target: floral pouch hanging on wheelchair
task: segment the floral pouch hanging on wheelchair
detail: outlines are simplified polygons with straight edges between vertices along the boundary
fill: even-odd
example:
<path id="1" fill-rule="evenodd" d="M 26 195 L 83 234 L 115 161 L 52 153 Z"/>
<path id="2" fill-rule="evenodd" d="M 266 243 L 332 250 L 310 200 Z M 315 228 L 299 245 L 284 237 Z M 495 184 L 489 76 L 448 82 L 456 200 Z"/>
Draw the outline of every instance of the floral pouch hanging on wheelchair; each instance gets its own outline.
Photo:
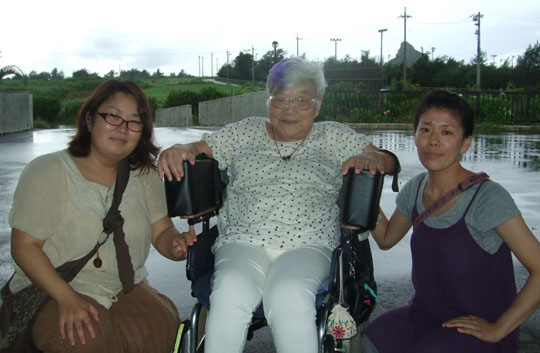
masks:
<path id="1" fill-rule="evenodd" d="M 343 254 L 341 251 L 339 254 L 339 297 L 338 302 L 333 307 L 327 321 L 327 333 L 337 339 L 350 339 L 358 334 L 357 324 L 351 315 L 348 310 L 348 305 L 344 302 L 343 295 L 344 290 L 343 285 L 344 285 L 343 272 Z"/>
<path id="2" fill-rule="evenodd" d="M 327 334 L 332 335 L 336 339 L 349 339 L 357 335 L 358 331 L 356 323 L 350 314 L 346 305 L 340 304 L 336 304 L 333 308 L 328 318 L 327 329 Z"/>

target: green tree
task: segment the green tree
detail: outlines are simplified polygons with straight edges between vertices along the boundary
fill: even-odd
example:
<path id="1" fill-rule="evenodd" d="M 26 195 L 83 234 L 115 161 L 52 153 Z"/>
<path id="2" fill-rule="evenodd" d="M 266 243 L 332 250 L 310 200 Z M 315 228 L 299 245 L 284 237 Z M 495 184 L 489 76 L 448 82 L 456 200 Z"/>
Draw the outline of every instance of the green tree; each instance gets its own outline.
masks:
<path id="1" fill-rule="evenodd" d="M 534 91 L 538 92 L 540 89 L 540 44 L 537 40 L 536 44 L 529 46 L 523 55 L 518 57 L 516 66 L 514 70 L 514 78 L 515 84 L 524 88 L 528 91 Z"/>
<path id="2" fill-rule="evenodd" d="M 59 80 L 64 79 L 64 75 L 63 71 L 60 71 L 56 68 L 54 68 L 51 72 L 50 77 L 52 78 L 50 79 Z"/>
<path id="3" fill-rule="evenodd" d="M 156 77 L 159 78 L 164 77 L 164 73 L 161 72 L 159 68 L 152 74 L 152 77 Z"/>
<path id="4" fill-rule="evenodd" d="M 278 62 L 285 58 L 286 52 L 282 49 L 276 49 L 274 54 L 274 50 L 269 51 L 263 55 L 257 63 L 255 73 L 255 81 L 266 81 L 266 77 L 267 77 L 270 70 L 273 65 Z"/>
<path id="5" fill-rule="evenodd" d="M 104 78 L 109 79 L 111 79 L 115 77 L 115 72 L 114 70 L 110 70 L 107 74 L 104 75 Z"/>
<path id="6" fill-rule="evenodd" d="M 252 76 L 253 56 L 249 53 L 240 52 L 233 62 L 233 68 L 235 75 L 233 78 L 244 80 L 251 80 Z"/>
<path id="7" fill-rule="evenodd" d="M 45 72 L 38 73 L 34 70 L 29 73 L 29 78 L 31 79 L 40 80 L 44 80 L 46 81 L 51 79 L 51 74 L 47 72 L 43 71 Z"/>
<path id="8" fill-rule="evenodd" d="M 72 77 L 75 79 L 92 79 L 99 78 L 99 75 L 96 73 L 91 73 L 85 68 L 72 72 Z"/>

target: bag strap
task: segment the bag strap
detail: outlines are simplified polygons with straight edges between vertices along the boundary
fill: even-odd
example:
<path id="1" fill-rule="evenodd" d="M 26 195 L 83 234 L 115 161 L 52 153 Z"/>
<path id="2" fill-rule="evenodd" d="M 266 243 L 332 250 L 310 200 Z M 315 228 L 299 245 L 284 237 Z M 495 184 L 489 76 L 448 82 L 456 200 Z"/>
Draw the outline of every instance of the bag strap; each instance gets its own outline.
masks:
<path id="1" fill-rule="evenodd" d="M 450 201 L 456 196 L 467 189 L 476 184 L 490 178 L 486 173 L 478 173 L 466 179 L 459 183 L 457 187 L 451 190 L 443 195 L 437 200 L 427 208 L 419 215 L 415 219 L 413 223 L 413 227 L 416 227 L 432 214 Z"/>
<path id="2" fill-rule="evenodd" d="M 134 277 L 134 271 L 128 246 L 125 240 L 125 234 L 123 230 L 124 220 L 118 208 L 121 202 L 123 193 L 127 186 L 129 180 L 130 170 L 130 164 L 127 158 L 119 162 L 115 187 L 111 206 L 103 220 L 103 232 L 107 234 L 113 233 L 113 240 L 115 247 L 119 275 L 122 286 L 125 293 L 129 293 L 133 289 Z"/>
<path id="3" fill-rule="evenodd" d="M 401 171 L 401 166 L 398 158 L 395 154 L 390 151 L 382 149 L 379 149 L 378 152 L 383 152 L 391 156 L 391 157 L 394 161 L 394 167 L 395 165 L 394 171 L 393 173 L 388 175 L 393 175 L 392 185 L 392 189 L 395 193 L 399 191 L 398 182 L 398 175 Z"/>

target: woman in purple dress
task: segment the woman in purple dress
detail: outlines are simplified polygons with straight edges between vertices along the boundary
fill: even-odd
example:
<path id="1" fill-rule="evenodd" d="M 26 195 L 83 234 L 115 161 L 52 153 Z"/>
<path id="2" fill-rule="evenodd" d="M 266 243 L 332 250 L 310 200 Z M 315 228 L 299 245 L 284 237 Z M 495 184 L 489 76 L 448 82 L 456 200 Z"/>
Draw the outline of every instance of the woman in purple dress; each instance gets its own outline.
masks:
<path id="1" fill-rule="evenodd" d="M 501 185 L 488 179 L 473 185 L 446 202 L 413 228 L 411 247 L 413 264 L 412 277 L 415 293 L 409 305 L 392 310 L 380 316 L 367 327 L 362 343 L 365 353 L 421 353 L 486 353 L 491 352 L 506 353 L 517 352 L 518 328 L 540 305 L 540 244 L 525 223 L 511 196 Z M 446 91 L 437 90 L 427 94 L 419 105 L 414 120 L 415 138 L 419 159 L 427 171 L 411 179 L 402 189 L 396 200 L 397 207 L 389 221 L 381 211 L 381 219 L 372 234 L 381 249 L 390 249 L 404 237 L 420 214 L 463 181 L 476 178 L 476 174 L 460 165 L 460 157 L 471 147 L 474 115 L 469 105 L 457 95 Z M 512 262 L 512 252 L 529 272 L 529 278 L 517 295 Z"/>

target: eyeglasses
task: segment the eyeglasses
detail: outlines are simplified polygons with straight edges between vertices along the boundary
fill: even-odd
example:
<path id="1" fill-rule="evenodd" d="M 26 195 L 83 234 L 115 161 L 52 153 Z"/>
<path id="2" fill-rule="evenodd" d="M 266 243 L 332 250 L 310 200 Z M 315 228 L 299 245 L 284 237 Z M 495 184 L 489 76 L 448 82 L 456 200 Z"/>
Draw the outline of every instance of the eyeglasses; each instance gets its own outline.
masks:
<path id="1" fill-rule="evenodd" d="M 119 115 L 111 113 L 105 113 L 97 112 L 98 115 L 102 117 L 105 121 L 107 123 L 113 126 L 120 126 L 124 123 L 126 123 L 127 127 L 130 131 L 137 132 L 142 132 L 144 127 L 143 123 L 140 121 L 130 120 L 126 120 L 119 116 Z"/>
<path id="2" fill-rule="evenodd" d="M 277 109 L 284 109 L 288 106 L 291 106 L 299 110 L 307 110 L 311 108 L 311 106 L 318 100 L 315 98 L 309 98 L 308 96 L 304 97 L 290 98 L 270 96 L 270 107 Z"/>

